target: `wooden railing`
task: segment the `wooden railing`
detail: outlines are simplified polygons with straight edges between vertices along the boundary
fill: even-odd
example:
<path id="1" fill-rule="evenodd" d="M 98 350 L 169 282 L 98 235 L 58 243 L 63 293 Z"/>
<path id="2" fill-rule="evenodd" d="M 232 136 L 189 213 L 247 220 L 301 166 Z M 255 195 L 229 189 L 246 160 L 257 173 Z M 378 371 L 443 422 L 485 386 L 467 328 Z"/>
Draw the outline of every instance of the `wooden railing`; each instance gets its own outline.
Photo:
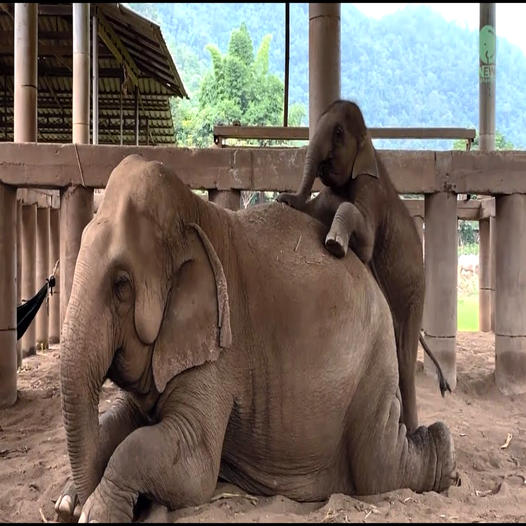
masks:
<path id="1" fill-rule="evenodd" d="M 283 140 L 308 140 L 309 131 L 309 127 L 285 127 L 263 126 L 214 126 L 214 143 L 220 147 L 224 147 L 228 145 L 223 141 L 227 138 L 234 139 Z M 470 150 L 476 135 L 476 129 L 460 128 L 368 128 L 373 139 L 466 139 L 466 149 Z"/>

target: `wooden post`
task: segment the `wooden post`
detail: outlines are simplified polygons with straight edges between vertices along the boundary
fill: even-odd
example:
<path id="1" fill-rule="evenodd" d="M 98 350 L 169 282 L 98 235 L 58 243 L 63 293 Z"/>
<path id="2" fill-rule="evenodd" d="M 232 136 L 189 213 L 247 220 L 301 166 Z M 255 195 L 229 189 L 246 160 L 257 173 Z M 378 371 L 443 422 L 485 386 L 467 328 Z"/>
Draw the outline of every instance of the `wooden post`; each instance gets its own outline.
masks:
<path id="1" fill-rule="evenodd" d="M 140 125 L 139 104 L 139 90 L 138 85 L 135 89 L 135 143 L 138 147 L 139 143 L 139 135 Z"/>
<path id="2" fill-rule="evenodd" d="M 416 215 L 414 217 L 413 215 L 413 220 L 422 245 L 423 245 L 423 232 L 424 218 L 420 216 Z"/>
<path id="3" fill-rule="evenodd" d="M 95 13 L 92 17 L 92 107 L 92 144 L 99 144 L 98 140 L 99 128 L 99 115 L 98 106 L 99 88 L 98 84 L 99 76 L 98 51 L 98 34 L 97 17 Z"/>
<path id="4" fill-rule="evenodd" d="M 496 32 L 495 3 L 480 3 L 479 34 L 479 147 L 480 151 L 491 151 L 495 150 L 495 99 L 496 77 Z"/>
<path id="5" fill-rule="evenodd" d="M 479 3 L 479 18 L 479 151 L 495 151 L 495 145 L 496 59 L 496 32 L 495 25 L 496 19 L 495 15 L 496 11 L 495 3 Z M 480 222 L 481 226 L 479 268 L 479 281 L 481 288 L 479 294 L 479 330 L 484 331 L 495 330 L 495 286 L 494 273 L 495 269 L 490 267 L 496 256 L 492 253 L 495 244 L 491 242 L 493 237 L 494 223 L 491 219 L 482 225 L 483 221 Z"/>
<path id="6" fill-rule="evenodd" d="M 457 205 L 456 194 L 444 192 L 425 195 L 425 299 L 423 324 L 427 342 L 440 364 L 444 374 L 452 389 L 456 388 L 456 361 L 455 357 L 457 324 Z M 426 354 L 424 358 L 424 369 L 428 374 L 436 376 L 436 368 Z"/>
<path id="7" fill-rule="evenodd" d="M 14 142 L 36 142 L 37 134 L 37 44 L 38 20 L 38 4 L 26 3 L 15 3 L 14 59 Z"/>
<path id="8" fill-rule="evenodd" d="M 526 226 L 526 194 L 513 194 L 496 196 L 496 307 L 495 330 L 495 382 L 500 391 L 506 395 L 526 393 L 526 276 L 524 269 L 526 258 L 526 240 L 524 233 Z"/>
<path id="9" fill-rule="evenodd" d="M 73 108 L 72 112 L 73 120 L 73 143 L 89 144 L 89 96 L 90 80 L 89 76 L 90 68 L 89 43 L 89 4 L 73 3 Z"/>
<path id="10" fill-rule="evenodd" d="M 60 317 L 62 326 L 69 300 L 77 256 L 80 248 L 80 243 L 83 230 L 86 225 L 93 217 L 93 189 L 80 186 L 71 186 L 61 191 L 60 232 Z M 73 143 L 89 143 L 89 13 L 89 4 L 73 3 Z"/>
<path id="11" fill-rule="evenodd" d="M 221 190 L 208 190 L 209 197 L 209 201 L 213 202 L 221 207 L 236 211 L 240 209 L 240 205 L 241 193 L 239 190 L 229 190 L 225 191 Z"/>
<path id="12" fill-rule="evenodd" d="M 36 280 L 36 239 L 37 217 L 37 204 L 23 205 L 22 210 L 22 250 L 23 254 L 22 261 L 22 300 L 27 301 L 37 293 Z M 34 319 L 27 329 L 22 339 L 22 356 L 26 357 L 35 353 L 36 333 L 36 325 Z"/>
<path id="13" fill-rule="evenodd" d="M 21 304 L 22 264 L 22 202 L 17 199 L 17 215 L 16 222 L 17 220 L 16 233 L 16 259 L 17 257 L 16 270 L 17 295 L 16 302 L 17 306 Z M 22 363 L 22 344 L 21 340 L 17 340 L 16 350 L 17 354 L 17 369 L 21 367 Z"/>
<path id="14" fill-rule="evenodd" d="M 290 3 L 286 2 L 285 5 L 285 60 L 284 83 L 284 103 L 283 126 L 286 127 L 288 126 L 288 110 L 289 88 L 289 70 L 290 38 Z"/>
<path id="15" fill-rule="evenodd" d="M 123 143 L 123 84 L 124 70 L 121 66 L 120 83 L 119 82 L 120 91 L 119 89 L 120 99 L 120 144 L 122 147 Z"/>
<path id="16" fill-rule="evenodd" d="M 8 407 L 14 404 L 17 398 L 17 361 L 16 300 L 17 285 L 16 237 L 16 189 L 0 183 L 0 298 L 3 298 L 0 302 L 0 408 Z"/>
<path id="17" fill-rule="evenodd" d="M 52 295 L 49 295 L 49 344 L 59 343 L 60 335 L 60 272 L 56 277 L 56 284 Z M 56 263 L 60 256 L 60 235 L 59 210 L 52 208 L 50 211 L 50 236 L 49 265 L 50 273 L 52 272 Z"/>
<path id="18" fill-rule="evenodd" d="M 36 254 L 36 290 L 39 290 L 51 273 L 51 269 L 49 269 L 49 242 L 50 216 L 49 207 L 37 208 L 37 234 L 36 243 L 37 247 Z M 43 302 L 35 318 L 36 328 L 36 343 L 37 349 L 46 349 L 50 346 L 48 340 L 49 334 L 48 327 L 49 319 L 48 310 Z"/>
<path id="19" fill-rule="evenodd" d="M 17 216 L 16 189 L 0 184 L 0 259 L 0 295 L 3 299 L 0 308 L 0 407 L 6 407 L 15 403 L 17 397 L 16 384 L 16 368 L 20 365 L 24 347 L 24 341 L 17 346 L 16 317 L 18 279 L 22 276 L 25 280 L 24 266 L 18 274 L 19 265 L 17 261 Z M 15 3 L 14 34 L 14 142 L 35 142 L 37 137 L 37 53 L 38 31 L 38 4 L 22 3 Z M 35 340 L 34 323 L 25 334 L 29 333 L 25 341 L 27 350 L 34 350 Z M 28 256 L 28 266 L 27 281 L 34 280 L 35 252 Z M 19 227 L 20 234 L 23 238 L 23 225 Z M 4 98 L 4 114 L 7 107 Z M 35 231 L 33 227 L 33 245 Z"/>
<path id="20" fill-rule="evenodd" d="M 490 218 L 479 220 L 479 311 L 479 329 L 482 333 L 491 331 L 491 309 L 492 295 L 490 282 L 491 270 L 490 245 Z"/>
<path id="21" fill-rule="evenodd" d="M 310 3 L 309 8 L 309 137 L 313 136 L 314 130 L 319 117 L 331 102 L 340 98 L 340 3 Z"/>

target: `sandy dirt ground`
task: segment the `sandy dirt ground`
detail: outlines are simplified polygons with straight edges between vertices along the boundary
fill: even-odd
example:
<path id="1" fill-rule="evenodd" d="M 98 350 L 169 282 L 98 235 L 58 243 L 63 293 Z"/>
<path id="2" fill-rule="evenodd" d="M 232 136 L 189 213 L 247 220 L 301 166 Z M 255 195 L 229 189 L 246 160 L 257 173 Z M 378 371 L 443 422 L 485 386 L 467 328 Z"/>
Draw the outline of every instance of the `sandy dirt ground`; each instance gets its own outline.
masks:
<path id="1" fill-rule="evenodd" d="M 458 383 L 456 391 L 442 399 L 434 379 L 423 373 L 423 356 L 419 350 L 417 383 L 420 422 L 428 425 L 440 419 L 449 426 L 454 438 L 461 483 L 441 494 L 433 492 L 418 494 L 406 489 L 358 499 L 338 494 L 320 503 L 297 503 L 281 496 L 267 497 L 249 496 L 238 488 L 221 482 L 211 503 L 170 512 L 162 506 L 152 505 L 143 519 L 147 521 L 222 522 L 394 522 L 451 522 L 462 521 L 485 522 L 501 521 L 508 522 L 526 522 L 526 395 L 507 397 L 501 395 L 494 385 L 494 336 L 490 333 L 458 333 L 457 362 Z M 18 378 L 19 397 L 15 407 L 0 411 L 0 522 L 39 522 L 56 520 L 53 503 L 61 491 L 69 470 L 60 406 L 59 377 L 59 351 L 56 346 L 25 359 Z M 105 411 L 115 393 L 115 387 L 108 383 L 103 386 L 100 410 Z"/>

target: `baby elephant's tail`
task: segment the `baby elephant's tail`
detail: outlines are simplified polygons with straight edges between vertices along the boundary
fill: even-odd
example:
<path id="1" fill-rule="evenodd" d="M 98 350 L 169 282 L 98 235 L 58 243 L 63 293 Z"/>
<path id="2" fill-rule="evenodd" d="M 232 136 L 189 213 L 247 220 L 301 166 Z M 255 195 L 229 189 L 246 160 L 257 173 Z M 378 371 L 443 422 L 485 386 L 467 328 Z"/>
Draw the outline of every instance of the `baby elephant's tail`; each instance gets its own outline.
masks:
<path id="1" fill-rule="evenodd" d="M 451 389 L 447 381 L 444 376 L 442 371 L 440 365 L 425 341 L 422 331 L 421 331 L 419 336 L 419 340 L 424 350 L 436 366 L 437 371 L 439 380 L 439 385 L 442 397 L 444 397 L 447 389 L 451 394 Z"/>

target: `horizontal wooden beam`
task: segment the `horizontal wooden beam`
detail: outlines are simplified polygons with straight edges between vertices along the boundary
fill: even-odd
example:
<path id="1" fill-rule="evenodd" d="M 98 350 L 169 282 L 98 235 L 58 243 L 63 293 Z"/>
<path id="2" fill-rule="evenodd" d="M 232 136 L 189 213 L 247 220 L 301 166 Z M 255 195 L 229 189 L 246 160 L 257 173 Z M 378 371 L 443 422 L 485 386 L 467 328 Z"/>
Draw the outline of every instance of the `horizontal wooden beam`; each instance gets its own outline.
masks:
<path id="1" fill-rule="evenodd" d="M 485 219 L 491 216 L 495 216 L 495 198 L 487 198 L 479 200 L 457 200 L 457 215 L 458 219 L 467 220 L 478 220 Z M 425 213 L 425 201 L 422 199 L 402 199 L 407 208 L 411 216 L 418 216 L 424 219 Z"/>
<path id="2" fill-rule="evenodd" d="M 0 182 L 16 186 L 44 188 L 58 188 L 84 181 L 87 187 L 104 188 L 111 170 L 126 156 L 133 153 L 140 153 L 147 159 L 162 161 L 175 170 L 186 184 L 195 189 L 292 191 L 297 189 L 301 180 L 306 148 L 202 148 L 182 148 L 171 146 L 145 146 L 77 145 L 78 160 L 74 144 L 0 143 Z M 485 195 L 526 193 L 526 151 L 498 151 L 494 152 L 377 150 L 399 193 L 423 194 L 444 191 Z M 317 180 L 313 191 L 321 189 L 321 183 Z"/>
<path id="3" fill-rule="evenodd" d="M 241 139 L 292 140 L 308 140 L 309 134 L 309 127 L 284 127 L 262 126 L 214 126 L 214 139 L 217 145 L 222 139 L 229 138 Z M 372 138 L 383 139 L 459 139 L 474 140 L 476 133 L 476 129 L 456 128 L 368 128 Z"/>
<path id="4" fill-rule="evenodd" d="M 58 191 L 27 189 L 21 189 L 23 188 L 17 190 L 17 199 L 25 205 L 37 204 L 37 207 L 42 208 L 60 208 L 60 196 Z"/>

